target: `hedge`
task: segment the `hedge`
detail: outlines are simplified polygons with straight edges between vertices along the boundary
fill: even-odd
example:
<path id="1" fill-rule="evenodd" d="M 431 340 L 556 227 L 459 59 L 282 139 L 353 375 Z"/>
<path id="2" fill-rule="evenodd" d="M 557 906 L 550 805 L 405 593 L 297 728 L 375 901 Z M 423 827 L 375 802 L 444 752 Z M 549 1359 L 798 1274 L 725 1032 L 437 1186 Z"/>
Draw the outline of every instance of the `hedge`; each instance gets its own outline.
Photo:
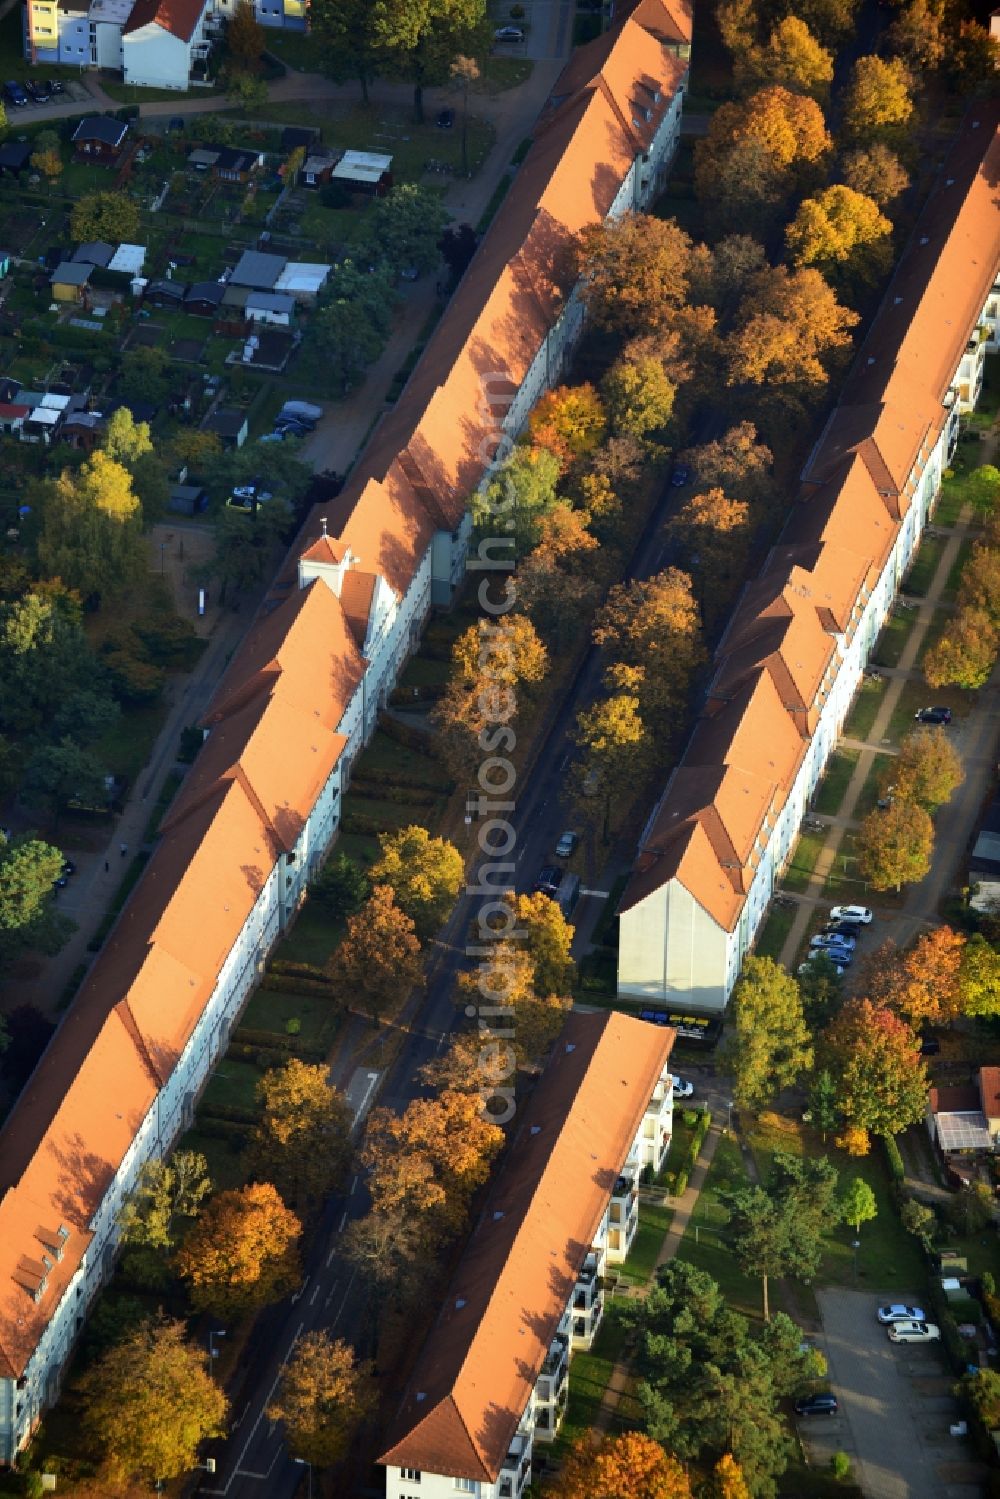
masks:
<path id="1" fill-rule="evenodd" d="M 265 990 L 273 992 L 281 992 L 302 997 L 320 997 L 332 1001 L 331 980 L 324 979 L 295 978 L 280 974 L 267 973 L 261 980 L 260 987 Z"/>
<path id="2" fill-rule="evenodd" d="M 890 1135 L 881 1136 L 885 1152 L 887 1165 L 891 1178 L 897 1182 L 902 1182 L 905 1178 L 905 1168 L 903 1160 L 894 1136 Z"/>
<path id="3" fill-rule="evenodd" d="M 201 1128 L 203 1118 L 228 1123 L 237 1124 L 245 1128 L 251 1128 L 255 1126 L 259 1116 L 257 1112 L 230 1105 L 209 1105 L 201 1106 L 198 1112 L 198 1127 Z"/>
<path id="4" fill-rule="evenodd" d="M 940 1327 L 943 1346 L 956 1374 L 961 1374 L 965 1372 L 970 1362 L 970 1348 L 968 1342 L 959 1335 L 957 1322 L 951 1310 L 950 1305 L 941 1287 L 932 1279 L 930 1285 L 929 1297 L 937 1323 Z"/>
<path id="5" fill-rule="evenodd" d="M 326 978 L 322 969 L 312 964 L 287 960 L 275 959 L 269 965 L 269 974 L 286 974 L 291 976 L 315 980 L 319 982 L 329 983 L 330 979 Z"/>
<path id="6" fill-rule="evenodd" d="M 370 781 L 365 774 L 352 775 L 350 790 L 357 795 L 404 805 L 425 806 L 432 806 L 439 800 L 439 794 L 425 787 L 407 787 Z"/>
<path id="7" fill-rule="evenodd" d="M 454 781 L 438 773 L 433 780 L 429 774 L 425 775 L 396 771 L 387 767 L 369 766 L 362 760 L 359 770 L 351 779 L 352 790 L 359 780 L 379 789 L 393 786 L 431 792 L 435 796 L 448 794 L 454 788 Z"/>
<path id="8" fill-rule="evenodd" d="M 383 820 L 357 811 L 350 811 L 343 814 L 341 824 L 341 832 L 365 836 L 376 836 L 387 831 Z"/>
<path id="9" fill-rule="evenodd" d="M 247 1124 L 227 1120 L 213 1116 L 199 1114 L 197 1124 L 199 1133 L 210 1137 L 227 1139 L 238 1148 L 249 1139 L 250 1130 Z"/>
<path id="10" fill-rule="evenodd" d="M 689 1174 L 687 1170 L 682 1170 L 676 1174 L 674 1185 L 673 1195 L 677 1197 L 681 1197 L 686 1189 L 688 1184 Z"/>
<path id="11" fill-rule="evenodd" d="M 405 747 L 415 750 L 420 753 L 427 753 L 431 745 L 430 735 L 417 729 L 384 712 L 378 715 L 378 728 Z"/>

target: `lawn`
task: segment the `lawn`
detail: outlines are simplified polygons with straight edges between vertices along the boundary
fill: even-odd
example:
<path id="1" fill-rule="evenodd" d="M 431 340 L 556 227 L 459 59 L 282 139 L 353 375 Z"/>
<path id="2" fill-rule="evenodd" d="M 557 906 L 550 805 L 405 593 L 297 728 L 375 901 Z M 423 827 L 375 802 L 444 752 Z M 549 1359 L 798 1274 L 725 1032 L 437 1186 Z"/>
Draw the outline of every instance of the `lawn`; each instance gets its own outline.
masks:
<path id="1" fill-rule="evenodd" d="M 958 592 L 962 572 L 971 552 L 973 544 L 972 538 L 967 537 L 961 543 L 955 560 L 948 574 L 943 594 L 943 599 L 954 598 Z"/>
<path id="2" fill-rule="evenodd" d="M 333 922 L 314 900 L 307 899 L 297 916 L 294 925 L 281 942 L 275 953 L 275 958 L 282 961 L 304 963 L 319 967 L 323 965 L 338 944 L 344 932 L 343 925 Z M 337 841 L 334 856 L 343 851 L 343 838 Z"/>
<path id="3" fill-rule="evenodd" d="M 621 1267 L 616 1267 L 621 1278 L 635 1284 L 645 1284 L 651 1279 L 664 1239 L 673 1217 L 673 1209 L 660 1203 L 641 1201 L 639 1207 L 639 1224 L 629 1256 Z"/>
<path id="4" fill-rule="evenodd" d="M 932 583 L 946 545 L 946 538 L 924 538 L 919 548 L 917 556 L 903 582 L 903 588 L 906 593 L 921 596 L 926 594 Z"/>
<path id="5" fill-rule="evenodd" d="M 417 654 L 408 661 L 398 684 L 402 689 L 418 687 L 447 685 L 450 675 L 450 662 L 425 657 Z"/>
<path id="6" fill-rule="evenodd" d="M 566 1412 L 555 1448 L 558 1453 L 565 1453 L 571 1444 L 589 1433 L 595 1421 L 616 1362 L 625 1349 L 627 1334 L 613 1303 L 607 1303 L 602 1323 L 591 1350 L 573 1352 L 569 1367 L 569 1392 Z M 636 1398 L 625 1395 L 619 1402 L 611 1427 L 612 1435 L 639 1418 L 640 1411 Z"/>
<path id="7" fill-rule="evenodd" d="M 858 1236 L 850 1225 L 839 1224 L 827 1234 L 818 1282 L 824 1285 L 854 1285 L 854 1275 L 852 1243 L 857 1236 L 861 1246 L 858 1252 L 858 1280 L 875 1290 L 919 1292 L 925 1283 L 926 1269 L 917 1241 L 903 1229 L 893 1204 L 890 1183 L 878 1146 L 867 1158 L 854 1158 L 837 1149 L 830 1141 L 824 1142 L 802 1122 L 766 1112 L 757 1121 L 748 1139 L 762 1178 L 766 1177 L 773 1154 L 778 1150 L 797 1155 L 827 1155 L 838 1171 L 841 1184 L 859 1176 L 870 1185 L 877 1199 L 877 1218 L 863 1225 Z"/>
<path id="8" fill-rule="evenodd" d="M 910 633 L 917 621 L 917 610 L 913 609 L 895 614 L 891 613 L 882 630 L 872 655 L 872 660 L 875 664 L 890 667 L 898 666 Z"/>
<path id="9" fill-rule="evenodd" d="M 722 1194 L 748 1183 L 739 1147 L 733 1139 L 723 1136 L 719 1141 L 714 1158 L 677 1255 L 678 1259 L 697 1266 L 711 1275 L 720 1286 L 730 1305 L 736 1310 L 756 1319 L 761 1317 L 761 1287 L 758 1279 L 746 1276 L 739 1269 L 723 1236 L 729 1215 L 722 1201 Z"/>
<path id="10" fill-rule="evenodd" d="M 195 1127 L 188 1131 L 177 1143 L 177 1150 L 199 1151 L 207 1159 L 208 1173 L 215 1189 L 222 1190 L 237 1188 L 244 1184 L 246 1178 L 241 1161 L 242 1142 L 235 1136 L 223 1138 L 209 1133 L 204 1133 Z"/>
<path id="11" fill-rule="evenodd" d="M 376 731 L 370 743 L 365 749 L 357 767 L 359 773 L 380 773 L 388 775 L 399 775 L 428 788 L 445 792 L 451 789 L 452 783 L 447 773 L 438 760 L 405 746 L 380 729 Z M 428 749 L 432 744 L 428 738 Z"/>
<path id="12" fill-rule="evenodd" d="M 876 754 L 873 758 L 861 790 L 855 810 L 855 816 L 861 819 L 875 809 L 879 794 L 879 782 L 882 774 L 893 758 L 884 754 Z"/>
<path id="13" fill-rule="evenodd" d="M 507 57 L 490 54 L 483 63 L 480 80 L 472 89 L 473 94 L 480 93 L 492 96 L 521 85 L 531 77 L 534 65 L 530 59 L 517 57 Z"/>
<path id="14" fill-rule="evenodd" d="M 202 1107 L 210 1110 L 238 1110 L 256 1114 L 258 1107 L 255 1090 L 262 1074 L 258 1068 L 250 1063 L 225 1057 L 220 1060 L 207 1085 L 201 1101 Z"/>
<path id="15" fill-rule="evenodd" d="M 849 832 L 843 836 L 832 866 L 823 885 L 823 895 L 833 903 L 844 904 L 868 904 L 873 896 L 867 883 L 858 874 L 854 835 Z M 881 892 L 878 897 L 881 904 L 897 904 L 898 898 L 894 892 Z"/>
<path id="16" fill-rule="evenodd" d="M 296 1019 L 301 1023 L 298 1039 L 309 1045 L 324 1046 L 331 1044 L 338 1025 L 339 1011 L 335 1002 L 322 996 L 302 995 L 258 987 L 252 996 L 240 1022 L 241 1027 L 286 1036 L 288 1021 Z"/>
<path id="17" fill-rule="evenodd" d="M 839 811 L 850 780 L 859 758 L 860 751 L 852 748 L 835 749 L 830 756 L 824 776 L 813 801 L 814 811 L 824 815 L 834 815 Z"/>
<path id="18" fill-rule="evenodd" d="M 931 517 L 932 524 L 946 528 L 954 526 L 958 520 L 965 501 L 965 487 L 964 478 L 947 478 L 943 481 L 940 494 Z"/>
<path id="19" fill-rule="evenodd" d="M 827 836 L 825 832 L 804 831 L 800 835 L 789 863 L 785 871 L 782 882 L 785 888 L 800 893 L 807 888 L 818 858 Z"/>
<path id="20" fill-rule="evenodd" d="M 763 957 L 769 957 L 778 961 L 796 914 L 794 906 L 785 906 L 773 905 L 766 921 L 754 945 L 755 955 Z"/>
<path id="21" fill-rule="evenodd" d="M 844 728 L 845 736 L 863 740 L 867 739 L 876 718 L 887 683 L 883 680 L 875 681 L 866 678 L 862 681 Z"/>
<path id="22" fill-rule="evenodd" d="M 429 806 L 419 806 L 368 797 L 353 791 L 345 796 L 343 804 L 343 816 L 346 823 L 355 814 L 369 822 L 380 831 L 394 832 L 410 825 L 422 826 L 433 832 L 443 816 L 444 799 Z"/>
<path id="23" fill-rule="evenodd" d="M 166 719 L 169 704 L 162 698 L 154 703 L 129 707 L 103 735 L 94 747 L 94 753 L 108 773 L 123 778 L 131 785 L 149 761 L 153 747 Z"/>

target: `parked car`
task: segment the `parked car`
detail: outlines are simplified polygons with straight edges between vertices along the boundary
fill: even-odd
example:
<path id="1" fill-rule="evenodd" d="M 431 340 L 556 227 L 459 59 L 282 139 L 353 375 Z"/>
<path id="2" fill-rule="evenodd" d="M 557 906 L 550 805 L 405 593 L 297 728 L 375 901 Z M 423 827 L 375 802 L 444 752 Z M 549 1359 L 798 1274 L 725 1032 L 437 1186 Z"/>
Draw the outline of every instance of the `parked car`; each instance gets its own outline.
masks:
<path id="1" fill-rule="evenodd" d="M 871 909 L 858 905 L 846 905 L 844 906 L 834 906 L 830 912 L 830 921 L 848 921 L 868 925 L 873 921 L 873 913 Z"/>
<path id="2" fill-rule="evenodd" d="M 839 1410 L 839 1404 L 836 1396 L 828 1391 L 803 1397 L 795 1401 L 795 1414 L 801 1417 L 820 1415 L 835 1416 Z"/>
<path id="3" fill-rule="evenodd" d="M 894 1323 L 887 1328 L 888 1337 L 890 1341 L 897 1343 L 926 1343 L 940 1340 L 940 1328 L 935 1324 L 913 1320 Z"/>
<path id="4" fill-rule="evenodd" d="M 49 91 L 46 84 L 33 79 L 26 80 L 24 86 L 33 101 L 37 103 L 46 103 L 49 97 Z"/>
<path id="5" fill-rule="evenodd" d="M 65 93 L 65 88 L 63 83 L 57 79 L 45 80 L 51 95 L 59 95 Z"/>
<path id="6" fill-rule="evenodd" d="M 671 472 L 670 482 L 673 487 L 681 487 L 689 482 L 691 478 L 691 472 L 689 468 L 682 464 L 676 464 Z"/>
<path id="7" fill-rule="evenodd" d="M 801 976 L 810 975 L 816 972 L 816 967 L 814 959 L 821 956 L 826 958 L 832 965 L 838 977 L 843 976 L 846 966 L 828 951 L 819 950 L 813 953 L 812 958 L 807 959 L 798 965 L 797 974 Z"/>
<path id="8" fill-rule="evenodd" d="M 695 1091 L 692 1083 L 678 1075 L 673 1075 L 672 1078 L 674 1097 L 684 1099 L 692 1097 Z"/>
<path id="9" fill-rule="evenodd" d="M 924 723 L 938 725 L 951 725 L 953 715 L 951 708 L 940 706 L 920 708 L 914 715 L 915 720 Z"/>
<path id="10" fill-rule="evenodd" d="M 455 119 L 455 110 L 449 107 L 441 110 L 437 115 L 435 121 L 437 128 L 446 129 L 452 129 Z"/>
<path id="11" fill-rule="evenodd" d="M 262 443 L 278 443 L 283 441 L 285 434 L 282 430 L 277 430 L 263 435 L 257 440 Z"/>
<path id="12" fill-rule="evenodd" d="M 922 1036 L 920 1039 L 920 1052 L 922 1056 L 930 1056 L 939 1055 L 941 1048 L 941 1044 L 939 1038 L 935 1036 Z"/>
<path id="13" fill-rule="evenodd" d="M 856 939 L 861 935 L 861 927 L 859 923 L 845 920 L 829 921 L 822 930 L 829 935 L 850 937 Z"/>
<path id="14" fill-rule="evenodd" d="M 522 42 L 524 39 L 524 31 L 519 27 L 507 25 L 496 29 L 494 33 L 494 41 L 501 43 L 509 43 Z"/>
<path id="15" fill-rule="evenodd" d="M 294 418 L 318 422 L 323 414 L 323 408 L 316 404 L 300 400 L 287 400 L 282 407 L 278 417 L 290 416 Z"/>
<path id="16" fill-rule="evenodd" d="M 562 876 L 563 871 L 556 866 L 546 866 L 541 869 L 532 889 L 537 893 L 544 893 L 554 898 L 558 890 Z"/>
<path id="17" fill-rule="evenodd" d="M 898 1303 L 878 1306 L 877 1315 L 879 1322 L 885 1325 L 909 1321 L 923 1322 L 927 1320 L 925 1312 L 921 1308 Z"/>
<path id="18" fill-rule="evenodd" d="M 579 840 L 576 832 L 568 830 L 562 834 L 557 843 L 555 852 L 558 858 L 565 859 L 571 857 L 577 846 Z"/>
<path id="19" fill-rule="evenodd" d="M 76 863 L 68 859 L 63 862 L 60 873 L 53 882 L 53 886 L 58 889 L 65 888 L 68 882 L 69 877 L 75 874 L 77 869 Z"/>
<path id="20" fill-rule="evenodd" d="M 669 1016 L 667 1010 L 642 1010 L 639 1015 L 640 1020 L 663 1026 L 669 1025 Z"/>
<path id="21" fill-rule="evenodd" d="M 259 502 L 265 502 L 274 497 L 270 492 L 259 488 L 256 484 L 236 485 L 232 491 L 232 499 L 251 501 L 255 499 Z"/>
<path id="22" fill-rule="evenodd" d="M 29 97 L 22 85 L 14 80 L 9 80 L 3 84 L 2 91 L 4 99 L 13 106 L 18 107 L 27 106 L 30 102 Z"/>
<path id="23" fill-rule="evenodd" d="M 853 951 L 856 945 L 856 939 L 840 934 L 818 933 L 810 939 L 810 948 L 824 950 L 843 949 L 849 952 Z"/>
<path id="24" fill-rule="evenodd" d="M 273 431 L 285 435 L 289 435 L 294 437 L 303 438 L 311 434 L 315 429 L 314 424 L 304 422 L 290 418 L 276 418 Z"/>

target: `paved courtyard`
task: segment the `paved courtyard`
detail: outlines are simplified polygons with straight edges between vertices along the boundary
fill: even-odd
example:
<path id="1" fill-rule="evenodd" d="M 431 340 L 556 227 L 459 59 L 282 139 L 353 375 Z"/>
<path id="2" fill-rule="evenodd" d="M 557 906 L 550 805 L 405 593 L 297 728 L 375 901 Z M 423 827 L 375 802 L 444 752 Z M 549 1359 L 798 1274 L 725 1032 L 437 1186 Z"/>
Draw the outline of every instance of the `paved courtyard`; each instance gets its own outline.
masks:
<path id="1" fill-rule="evenodd" d="M 979 1499 L 984 1470 L 967 1440 L 950 1436 L 950 1425 L 959 1418 L 952 1390 L 953 1381 L 937 1348 L 893 1346 L 874 1315 L 880 1300 L 920 1300 L 897 1292 L 883 1298 L 873 1291 L 823 1290 L 817 1292 L 824 1333 L 817 1341 L 828 1359 L 831 1385 L 841 1404 L 837 1418 L 811 1418 L 798 1424 L 813 1464 L 825 1467 L 836 1450 L 848 1453 L 867 1499 Z"/>

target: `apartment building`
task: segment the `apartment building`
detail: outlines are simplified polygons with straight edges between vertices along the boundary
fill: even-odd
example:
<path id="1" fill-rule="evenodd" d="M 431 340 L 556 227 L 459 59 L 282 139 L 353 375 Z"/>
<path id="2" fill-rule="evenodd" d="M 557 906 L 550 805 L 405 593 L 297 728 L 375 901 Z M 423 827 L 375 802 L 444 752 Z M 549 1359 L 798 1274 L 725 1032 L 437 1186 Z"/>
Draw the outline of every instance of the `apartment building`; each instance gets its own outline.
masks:
<path id="1" fill-rule="evenodd" d="M 534 1090 L 412 1374 L 380 1463 L 386 1467 L 386 1499 L 452 1499 L 457 1492 L 485 1499 L 519 1499 L 530 1482 L 533 1447 L 553 1441 L 566 1408 L 568 1365 L 575 1349 L 590 1348 L 602 1317 L 607 1268 L 625 1258 L 635 1233 L 635 1187 L 644 1164 L 658 1171 L 670 1139 L 673 1088 L 667 1067 L 674 1033 L 617 1013 L 571 1015 Z"/>
<path id="2" fill-rule="evenodd" d="M 808 461 L 787 523 L 757 579 L 747 586 L 716 652 L 715 673 L 693 735 L 642 835 L 632 877 L 620 904 L 619 994 L 709 1013 L 722 1012 L 796 839 L 802 817 L 842 727 L 871 652 L 916 549 L 957 440 L 960 416 L 972 409 L 981 392 L 983 360 L 995 346 L 1000 287 L 1000 203 L 994 190 L 1000 166 L 999 107 L 985 100 L 972 107 L 853 365 L 840 400 Z"/>
<path id="3" fill-rule="evenodd" d="M 308 517 L 243 644 L 232 660 L 204 719 L 206 741 L 165 821 L 152 856 L 107 943 L 0 1134 L 0 1462 L 10 1462 L 56 1395 L 67 1359 L 90 1306 L 114 1266 L 120 1209 L 145 1161 L 168 1151 L 181 1132 L 273 945 L 293 917 L 336 834 L 352 763 L 369 736 L 433 605 L 448 606 L 464 575 L 470 529 L 469 498 L 484 480 L 503 436 L 518 433 L 535 399 L 560 377 L 583 316 L 576 291 L 561 280 L 565 250 L 581 227 L 648 202 L 677 143 L 691 14 L 666 0 L 640 0 L 608 34 L 575 54 L 535 132 L 533 147 L 399 400 L 373 434 L 343 493 Z M 630 1231 L 630 1198 L 623 1193 L 607 1223 L 608 1253 L 618 1254 Z M 641 1148 L 653 1160 L 654 1135 Z"/>
<path id="4" fill-rule="evenodd" d="M 212 0 L 26 0 L 23 21 L 25 56 L 35 64 L 65 64 L 120 71 L 125 84 L 184 90 L 207 81 L 208 61 L 213 41 L 220 33 L 221 21 L 217 21 Z"/>

